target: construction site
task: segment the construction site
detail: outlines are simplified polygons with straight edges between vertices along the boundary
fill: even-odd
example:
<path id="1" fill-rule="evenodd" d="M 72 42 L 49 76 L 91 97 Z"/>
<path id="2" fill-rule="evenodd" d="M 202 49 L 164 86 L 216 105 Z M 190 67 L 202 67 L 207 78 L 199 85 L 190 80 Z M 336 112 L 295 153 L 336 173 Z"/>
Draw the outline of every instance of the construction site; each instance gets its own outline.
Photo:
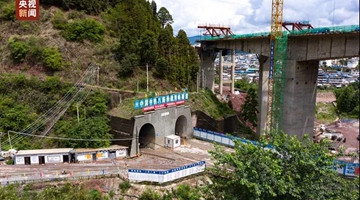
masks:
<path id="1" fill-rule="evenodd" d="M 129 119 L 118 118 L 112 122 L 116 130 L 113 139 L 106 139 L 119 146 L 109 149 L 84 150 L 68 149 L 57 154 L 49 151 L 25 152 L 21 149 L 15 149 L 26 139 L 33 138 L 40 139 L 45 138 L 57 140 L 77 140 L 92 141 L 92 138 L 63 138 L 50 136 L 49 132 L 72 104 L 81 104 L 88 95 L 91 88 L 99 82 L 99 66 L 91 63 L 82 76 L 65 95 L 60 101 L 27 128 L 19 132 L 11 131 L 0 134 L 1 153 L 2 157 L 12 157 L 19 166 L 0 165 L 0 181 L 4 184 L 30 179 L 35 180 L 46 178 L 50 180 L 57 178 L 93 175 L 119 174 L 124 177 L 131 176 L 136 181 L 150 181 L 159 182 L 172 180 L 204 171 L 206 166 L 213 164 L 207 151 L 213 148 L 212 141 L 226 145 L 228 151 L 232 151 L 233 142 L 225 134 L 202 129 L 194 124 L 190 108 L 186 103 L 188 92 L 175 93 L 140 99 L 135 102 L 143 112 Z M 204 34 L 212 37 L 199 41 L 202 45 L 197 48 L 201 62 L 199 82 L 202 88 L 207 88 L 215 93 L 215 58 L 218 57 L 219 75 L 219 83 L 217 87 L 221 101 L 224 94 L 235 99 L 244 97 L 235 94 L 235 51 L 240 51 L 256 54 L 259 65 L 258 76 L 258 101 L 259 105 L 258 124 L 256 131 L 256 138 L 273 132 L 282 131 L 290 135 L 296 135 L 299 139 L 308 133 L 317 142 L 327 139 L 333 143 L 328 152 L 335 154 L 343 147 L 348 154 L 352 152 L 358 156 L 338 158 L 358 166 L 359 140 L 355 139 L 359 133 L 359 121 L 337 121 L 329 125 L 316 124 L 315 109 L 317 97 L 318 60 L 358 56 L 359 42 L 359 26 L 333 27 L 323 27 L 315 28 L 307 21 L 293 22 L 283 21 L 283 0 L 273 0 L 271 18 L 271 31 L 266 33 L 235 35 L 228 26 L 201 25 L 197 27 L 206 30 Z M 224 76 L 223 59 L 227 55 L 231 56 L 228 76 Z M 79 162 L 79 158 L 94 162 L 70 164 L 72 159 L 72 151 L 80 153 L 73 158 Z M 180 170 L 189 170 L 180 176 Z M 146 174 L 145 178 L 139 175 L 134 173 Z M 81 152 L 88 153 L 81 158 Z M 169 178 L 170 173 L 177 174 Z M 351 176 L 358 176 L 355 171 Z M 30 167 L 25 165 L 35 164 Z"/>

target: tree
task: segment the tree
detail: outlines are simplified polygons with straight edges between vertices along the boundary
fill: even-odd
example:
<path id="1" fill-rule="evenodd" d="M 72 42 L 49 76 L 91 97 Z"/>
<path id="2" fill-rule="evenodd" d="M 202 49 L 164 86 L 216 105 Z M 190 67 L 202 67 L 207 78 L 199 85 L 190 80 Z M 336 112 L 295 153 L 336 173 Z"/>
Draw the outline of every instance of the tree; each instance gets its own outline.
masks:
<path id="1" fill-rule="evenodd" d="M 21 104 L 22 103 L 17 102 L 13 99 L 5 96 L 0 95 L 0 131 L 2 132 L 6 132 L 10 130 L 13 131 L 20 131 L 26 127 L 29 124 L 35 120 L 37 116 L 29 106 Z"/>
<path id="2" fill-rule="evenodd" d="M 160 78 L 165 78 L 167 73 L 169 64 L 167 60 L 163 57 L 161 57 L 157 59 L 155 67 L 156 71 L 156 75 Z"/>
<path id="3" fill-rule="evenodd" d="M 155 1 L 153 0 L 152 0 L 150 5 L 151 7 L 151 8 L 153 15 L 156 15 L 157 13 L 157 5 Z"/>
<path id="4" fill-rule="evenodd" d="M 246 95 L 244 104 L 242 105 L 241 112 L 241 116 L 245 121 L 249 121 L 252 125 L 254 127 L 258 126 L 257 125 L 257 116 L 259 112 L 257 108 L 258 106 L 257 93 L 255 89 L 253 88 L 249 88 Z"/>
<path id="5" fill-rule="evenodd" d="M 246 77 L 243 78 L 239 80 L 236 80 L 234 85 L 236 89 L 237 88 L 238 88 L 242 90 L 247 91 L 251 88 L 255 89 L 256 91 L 257 87 L 257 84 L 251 83 L 249 83 L 249 79 Z"/>
<path id="6" fill-rule="evenodd" d="M 201 199 L 201 195 L 197 189 L 195 188 L 191 188 L 191 186 L 186 184 L 181 184 L 173 191 L 176 197 L 176 199 L 181 200 L 197 200 Z"/>
<path id="7" fill-rule="evenodd" d="M 169 12 L 165 7 L 161 7 L 158 12 L 157 14 L 160 21 L 162 25 L 162 29 L 163 28 L 168 24 L 172 24 L 173 23 L 173 19 L 171 14 Z"/>
<path id="8" fill-rule="evenodd" d="M 285 199 L 289 200 L 296 199 L 357 199 L 359 192 L 359 187 L 358 180 L 353 181 L 345 180 L 332 170 L 334 156 L 329 154 L 327 148 L 329 143 L 325 141 L 319 144 L 313 142 L 310 138 L 306 136 L 300 140 L 295 136 L 291 136 L 284 133 L 272 133 L 267 141 L 263 136 L 258 144 L 245 143 L 235 140 L 235 147 L 233 152 L 225 151 L 221 146 L 215 146 L 215 150 L 209 152 L 214 160 L 214 167 L 208 168 L 209 176 L 213 183 L 207 187 L 210 199 Z M 272 147 L 271 151 L 265 147 Z"/>
<path id="9" fill-rule="evenodd" d="M 174 39 L 173 34 L 173 30 L 171 26 L 172 25 L 167 25 L 165 28 L 160 30 L 160 32 L 158 40 L 159 54 L 163 56 L 170 62 L 170 57 L 172 53 L 174 53 L 175 40 Z"/>
<path id="10" fill-rule="evenodd" d="M 339 113 L 348 113 L 346 114 L 352 113 L 355 109 L 356 107 L 358 110 L 359 104 L 359 83 L 357 82 L 349 84 L 347 87 L 346 87 L 335 90 L 335 94 L 337 106 L 337 109 Z"/>
<path id="11" fill-rule="evenodd" d="M 59 141 L 59 146 L 63 146 L 71 148 L 95 148 L 108 147 L 110 144 L 110 140 L 113 136 L 109 133 L 110 127 L 108 124 L 108 118 L 104 117 L 94 117 L 78 122 L 75 119 L 71 120 L 58 122 L 56 130 L 56 134 L 61 137 L 78 139 L 80 140 L 67 140 Z M 97 141 L 89 141 L 85 139 L 100 139 Z"/>
<path id="12" fill-rule="evenodd" d="M 153 32 L 147 30 L 147 31 L 144 32 L 141 38 L 141 42 L 139 46 L 140 46 L 141 63 L 147 63 L 152 65 L 155 64 L 157 56 L 157 49 L 158 51 L 157 43 L 157 39 L 154 34 Z"/>

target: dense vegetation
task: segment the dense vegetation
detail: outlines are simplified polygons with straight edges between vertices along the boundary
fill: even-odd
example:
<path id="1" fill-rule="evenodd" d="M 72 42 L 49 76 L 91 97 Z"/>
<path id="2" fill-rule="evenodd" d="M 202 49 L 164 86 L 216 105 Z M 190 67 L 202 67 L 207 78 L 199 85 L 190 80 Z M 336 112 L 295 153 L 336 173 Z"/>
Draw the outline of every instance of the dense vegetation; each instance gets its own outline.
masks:
<path id="1" fill-rule="evenodd" d="M 317 119 L 324 123 L 331 122 L 339 118 L 343 118 L 360 119 L 359 103 L 360 105 L 359 96 L 359 82 L 349 84 L 347 87 L 337 88 L 332 89 L 325 92 L 333 92 L 335 95 L 336 101 L 331 103 L 317 103 L 315 112 Z"/>
<path id="2" fill-rule="evenodd" d="M 299 140 L 294 136 L 290 136 L 283 133 L 272 133 L 269 139 L 261 138 L 260 145 L 254 145 L 250 143 L 235 142 L 235 152 L 225 151 L 222 147 L 218 146 L 211 153 L 215 161 L 215 167 L 209 169 L 209 175 L 213 183 L 209 185 L 207 196 L 211 199 L 285 199 L 304 199 L 308 200 L 313 199 L 357 199 L 359 196 L 359 179 L 353 180 L 346 180 L 339 176 L 336 172 L 332 170 L 335 156 L 328 154 L 328 145 L 330 144 L 325 141 L 319 144 L 313 143 L 311 138 L 305 137 Z M 269 150 L 265 149 L 270 145 L 275 149 Z"/>
<path id="3" fill-rule="evenodd" d="M 27 78 L 23 75 L 19 75 L 3 74 L 0 80 L 0 132 L 14 131 L 19 132 L 23 130 L 37 119 L 46 120 L 39 117 L 50 109 L 70 88 L 72 84 L 61 82 L 58 77 L 49 77 L 43 81 L 35 77 Z M 88 97 L 80 106 L 79 113 L 85 113 L 83 109 L 86 109 L 86 116 L 82 114 L 77 122 L 77 112 L 76 105 L 72 105 L 56 125 L 52 135 L 57 137 L 78 138 L 99 138 L 103 139 L 110 138 L 108 120 L 106 116 L 109 102 L 109 97 L 106 93 L 95 91 L 90 93 Z M 17 148 L 22 149 L 51 147 L 57 145 L 60 147 L 94 147 L 109 146 L 109 142 L 78 142 L 50 140 L 50 141 L 28 139 L 21 143 Z M 45 127 L 39 127 L 33 134 L 41 133 Z"/>
<path id="4" fill-rule="evenodd" d="M 237 80 L 234 85 L 236 89 L 237 88 L 241 90 L 246 91 L 247 95 L 246 93 L 245 101 L 241 108 L 240 118 L 245 121 L 248 121 L 251 125 L 253 128 L 257 127 L 257 120 L 258 122 L 257 116 L 259 112 L 258 109 L 258 104 L 259 106 L 258 99 L 258 92 L 257 94 L 258 89 L 258 85 L 255 83 L 249 83 L 249 81 L 247 78 L 243 78 L 245 79 Z"/>
<path id="5" fill-rule="evenodd" d="M 82 185 L 67 183 L 64 185 L 56 187 L 48 186 L 41 190 L 34 190 L 34 188 L 31 184 L 23 186 L 15 185 L 10 185 L 3 187 L 0 186 L 0 199 L 13 200 L 57 200 L 61 199 L 86 200 L 100 200 L 125 199 L 122 197 L 131 186 L 129 182 L 121 182 L 119 186 L 120 195 L 116 195 L 115 191 L 111 190 L 106 193 L 102 193 L 100 188 L 93 189 Z M 142 193 L 134 195 L 140 200 L 170 200 L 174 199 L 185 200 L 199 200 L 201 196 L 197 187 L 193 188 L 186 184 L 182 184 L 172 190 L 168 190 L 162 194 L 147 187 Z M 21 186 L 22 190 L 19 190 Z"/>
<path id="6" fill-rule="evenodd" d="M 339 114 L 346 117 L 360 118 L 360 114 L 359 103 L 360 103 L 359 98 L 359 82 L 355 82 L 350 84 L 346 87 L 341 88 L 334 91 L 336 99 L 336 103 L 337 103 L 336 107 Z"/>
<path id="7" fill-rule="evenodd" d="M 165 89 L 187 87 L 194 91 L 199 62 L 195 50 L 190 44 L 184 31 L 180 29 L 175 36 L 171 25 L 174 20 L 166 8 L 157 8 L 155 1 L 137 0 L 128 1 L 112 0 L 99 1 L 71 0 L 41 0 L 40 20 L 35 22 L 23 22 L 15 20 L 15 9 L 14 2 L 10 0 L 2 0 L 0 4 L 0 33 L 0 61 L 1 65 L 0 76 L 0 108 L 0 132 L 15 131 L 19 132 L 49 110 L 69 89 L 73 83 L 77 80 L 89 62 L 100 62 L 101 68 L 100 86 L 115 87 L 126 89 L 135 89 L 128 85 L 140 71 L 144 71 L 147 64 L 150 70 L 151 80 L 164 80 Z M 102 92 L 92 92 L 79 108 L 80 115 L 78 120 L 76 105 L 72 105 L 63 117 L 56 124 L 50 136 L 60 137 L 83 138 L 97 138 L 110 139 L 108 121 L 106 115 L 109 103 L 109 96 Z M 18 148 L 60 147 L 97 147 L 110 145 L 105 141 L 99 142 L 60 140 L 45 141 L 40 139 L 33 142 L 24 141 Z M 45 127 L 40 127 L 35 133 L 40 134 Z M 139 81 L 142 87 L 144 80 L 144 76 Z M 29 74 L 36 74 L 41 78 L 36 78 Z M 21 69 L 21 75 L 13 75 L 12 71 L 18 74 Z M 153 86 L 152 90 L 159 90 Z"/>
<path id="8" fill-rule="evenodd" d="M 47 45 L 48 40 L 38 35 L 45 30 L 37 30 L 34 24 L 51 22 L 53 28 L 58 31 L 59 35 L 53 35 L 63 37 L 66 41 L 79 43 L 90 42 L 90 48 L 101 48 L 92 52 L 94 60 L 88 60 L 88 62 L 101 60 L 105 64 L 113 60 L 118 62 L 117 66 L 103 66 L 105 74 L 117 70 L 117 78 L 128 79 L 133 75 L 134 69 L 139 67 L 144 70 L 147 63 L 157 78 L 169 80 L 176 87 L 187 87 L 195 88 L 196 74 L 198 70 L 199 62 L 195 50 L 190 44 L 186 34 L 183 30 L 179 30 L 174 38 L 171 24 L 174 20 L 168 10 L 164 7 L 158 8 L 154 1 L 150 2 L 143 0 L 128 1 L 110 0 L 104 1 L 62 0 L 58 1 L 50 0 L 43 0 L 39 2 L 43 5 L 40 22 L 32 23 L 13 21 L 15 10 L 13 1 L 5 0 L 0 3 L 0 21 L 19 28 L 15 36 L 9 37 L 7 43 L 8 48 L 11 52 L 10 59 L 15 65 L 24 64 L 30 67 L 41 65 L 51 71 L 58 71 L 67 68 L 71 71 L 73 66 L 71 63 L 73 58 L 66 56 L 68 45 L 62 42 L 52 45 Z M 53 16 L 49 12 L 47 6 L 56 6 L 62 10 L 53 11 Z M 97 17 L 91 17 L 86 14 L 92 14 Z M 106 54 L 113 54 L 109 58 Z M 65 13 L 68 9 L 73 11 Z"/>
<path id="9" fill-rule="evenodd" d="M 51 200 L 66 199 L 89 200 L 99 200 L 103 199 L 100 191 L 95 189 L 89 190 L 81 186 L 68 183 L 63 186 L 59 187 L 55 187 L 49 186 L 45 188 L 45 189 L 41 191 L 37 191 L 30 185 L 26 185 L 23 189 L 23 191 L 19 191 L 19 185 L 9 185 L 5 187 L 0 187 L 0 199 L 15 200 Z M 110 197 L 108 196 L 105 198 L 110 199 Z"/>

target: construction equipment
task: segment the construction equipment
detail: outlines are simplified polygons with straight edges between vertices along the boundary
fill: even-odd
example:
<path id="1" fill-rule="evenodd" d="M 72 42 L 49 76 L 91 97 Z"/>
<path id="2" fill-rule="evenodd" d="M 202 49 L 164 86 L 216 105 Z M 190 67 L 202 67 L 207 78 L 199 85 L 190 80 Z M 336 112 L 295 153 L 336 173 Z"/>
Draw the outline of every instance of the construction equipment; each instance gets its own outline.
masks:
<path id="1" fill-rule="evenodd" d="M 296 22 L 288 21 L 284 21 L 286 22 L 282 22 L 282 27 L 286 29 L 287 31 L 292 32 L 298 30 L 296 31 L 301 31 L 305 30 L 314 29 L 312 25 L 308 22 L 310 21 L 300 21 Z M 289 30 L 288 26 L 291 26 L 291 30 Z"/>
<path id="2" fill-rule="evenodd" d="M 282 32 L 283 5 L 283 0 L 272 0 L 271 30 L 270 37 L 270 64 L 268 86 L 267 116 L 266 121 L 266 133 L 268 134 L 274 130 L 279 131 L 283 130 L 282 129 L 281 125 L 283 106 L 284 97 L 283 90 L 284 92 L 286 74 L 285 73 L 287 46 L 287 34 Z"/>
<path id="3" fill-rule="evenodd" d="M 225 26 L 215 25 L 210 24 L 208 25 L 199 25 L 198 28 L 202 28 L 206 30 L 206 31 L 203 35 L 207 36 L 216 37 L 216 36 L 219 37 L 223 35 L 225 38 L 229 38 L 233 35 L 234 35 L 229 26 Z"/>

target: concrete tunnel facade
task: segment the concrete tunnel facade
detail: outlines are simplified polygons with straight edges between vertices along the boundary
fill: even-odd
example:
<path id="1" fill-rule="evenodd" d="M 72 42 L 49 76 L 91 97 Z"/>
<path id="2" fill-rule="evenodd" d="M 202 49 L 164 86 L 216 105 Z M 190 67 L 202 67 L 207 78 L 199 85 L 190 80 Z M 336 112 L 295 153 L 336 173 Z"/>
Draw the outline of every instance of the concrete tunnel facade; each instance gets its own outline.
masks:
<path id="1" fill-rule="evenodd" d="M 149 148 L 156 149 L 164 146 L 165 138 L 166 136 L 175 134 L 185 139 L 191 137 L 193 133 L 193 128 L 192 124 L 191 111 L 189 106 L 176 106 L 157 110 L 145 113 L 143 115 L 135 116 L 134 118 L 133 133 L 133 137 L 130 148 L 129 156 L 133 157 L 141 153 L 139 148 Z"/>

